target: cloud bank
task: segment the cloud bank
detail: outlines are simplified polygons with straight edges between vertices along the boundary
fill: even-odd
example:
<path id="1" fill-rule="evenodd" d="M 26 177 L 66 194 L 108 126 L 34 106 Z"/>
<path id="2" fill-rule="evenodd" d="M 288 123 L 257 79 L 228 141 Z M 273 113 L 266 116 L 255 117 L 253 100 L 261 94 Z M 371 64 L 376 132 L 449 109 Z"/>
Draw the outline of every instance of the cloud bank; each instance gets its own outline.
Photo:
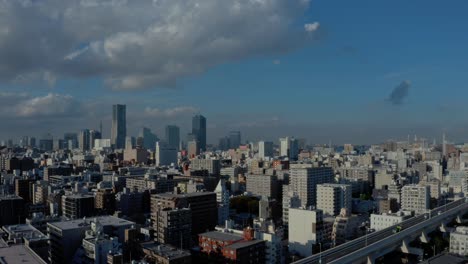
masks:
<path id="1" fill-rule="evenodd" d="M 35 76 L 52 86 L 58 78 L 103 78 L 106 84 L 115 89 L 133 89 L 157 87 L 172 87 L 181 78 L 202 73 L 217 65 L 254 56 L 281 54 L 297 48 L 306 43 L 313 33 L 319 28 L 319 23 L 312 21 L 303 25 L 297 25 L 309 7 L 309 0 L 234 0 L 230 1 L 208 0 L 145 0 L 137 1 L 115 0 L 44 0 L 40 1 L 26 0 L 18 1 L 0 0 L 0 81 L 10 81 Z"/>

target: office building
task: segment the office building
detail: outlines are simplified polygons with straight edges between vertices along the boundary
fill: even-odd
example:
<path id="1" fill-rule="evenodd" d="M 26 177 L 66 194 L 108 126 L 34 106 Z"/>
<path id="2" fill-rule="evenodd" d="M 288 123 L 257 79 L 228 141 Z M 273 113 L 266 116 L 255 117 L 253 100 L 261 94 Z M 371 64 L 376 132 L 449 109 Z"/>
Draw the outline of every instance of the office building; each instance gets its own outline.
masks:
<path id="1" fill-rule="evenodd" d="M 204 159 L 202 158 L 196 158 L 191 160 L 190 169 L 193 171 L 203 170 L 207 170 L 210 175 L 219 175 L 220 173 L 221 167 L 221 163 L 219 159 L 211 158 Z"/>
<path id="2" fill-rule="evenodd" d="M 178 161 L 177 152 L 177 148 L 172 146 L 171 146 L 165 142 L 160 141 L 156 143 L 156 149 L 155 154 L 156 166 L 169 166 L 172 164 L 177 165 Z"/>
<path id="3" fill-rule="evenodd" d="M 142 142 L 137 142 L 137 145 L 145 149 L 154 149 L 156 142 L 160 139 L 153 133 L 152 133 L 151 129 L 144 127 L 142 127 L 139 134 L 139 138 L 142 139 Z"/>
<path id="4" fill-rule="evenodd" d="M 322 239 L 323 214 L 321 210 L 313 210 L 298 208 L 289 208 L 289 234 L 288 238 L 289 244 L 289 253 L 297 254 L 303 257 L 309 257 L 314 253 L 312 249 L 315 244 L 321 243 Z"/>
<path id="5" fill-rule="evenodd" d="M 193 158 L 198 155 L 200 154 L 199 144 L 198 141 L 194 140 L 190 141 L 189 140 L 187 144 L 188 156 L 189 158 Z"/>
<path id="6" fill-rule="evenodd" d="M 53 136 L 50 134 L 45 134 L 42 139 L 39 140 L 39 149 L 46 151 L 52 151 L 53 149 Z"/>
<path id="7" fill-rule="evenodd" d="M 20 179 L 16 178 L 14 183 L 15 187 L 15 195 L 19 196 L 19 197 L 23 198 L 26 203 L 31 203 L 33 200 L 33 188 L 34 180 L 32 179 Z"/>
<path id="8" fill-rule="evenodd" d="M 207 230 L 213 230 L 217 223 L 217 207 L 216 194 L 212 192 L 194 192 L 196 193 L 180 194 L 166 193 L 153 195 L 151 198 L 151 217 L 153 224 L 158 222 L 159 214 L 160 210 L 166 208 L 178 209 L 187 208 L 191 208 L 192 220 L 192 224 L 191 228 L 192 236 L 193 237 Z"/>
<path id="9" fill-rule="evenodd" d="M 192 119 L 192 133 L 196 138 L 199 144 L 199 148 L 202 152 L 206 150 L 206 141 L 207 137 L 206 124 L 206 119 L 204 116 L 200 115 L 195 115 Z"/>
<path id="10" fill-rule="evenodd" d="M 274 155 L 273 142 L 267 141 L 260 141 L 258 144 L 258 148 L 259 158 L 264 159 L 267 157 L 273 157 Z"/>
<path id="11" fill-rule="evenodd" d="M 168 125 L 165 129 L 165 139 L 168 145 L 179 150 L 180 140 L 180 130 L 178 126 L 172 125 Z"/>
<path id="12" fill-rule="evenodd" d="M 341 209 L 344 208 L 351 213 L 352 205 L 352 189 L 351 185 L 339 184 L 317 184 L 317 209 L 322 210 L 324 214 L 332 216 L 336 216 L 340 214 Z"/>
<path id="13" fill-rule="evenodd" d="M 84 129 L 80 131 L 79 138 L 78 137 L 79 144 L 79 148 L 81 151 L 85 151 L 90 150 L 90 130 L 86 129 Z"/>
<path id="14" fill-rule="evenodd" d="M 89 149 L 91 149 L 95 148 L 95 143 L 96 139 L 101 139 L 102 137 L 102 135 L 100 131 L 94 130 L 90 130 L 89 133 Z"/>
<path id="15" fill-rule="evenodd" d="M 124 243 L 125 234 L 125 230 L 130 228 L 136 223 L 112 216 L 102 216 L 100 217 L 96 217 L 89 220 L 84 218 L 68 221 L 64 221 L 49 223 L 47 225 L 47 231 L 50 239 L 49 256 L 48 262 L 52 264 L 73 263 L 73 258 L 77 250 L 82 244 L 87 231 L 91 230 L 92 225 L 98 222 L 102 227 L 102 233 L 114 237 L 118 238 L 119 243 Z"/>
<path id="16" fill-rule="evenodd" d="M 241 132 L 239 131 L 231 131 L 229 134 L 229 144 L 231 149 L 238 149 L 241 144 Z"/>
<path id="17" fill-rule="evenodd" d="M 127 136 L 126 129 L 126 105 L 120 105 L 116 104 L 118 105 L 113 105 L 112 125 L 111 136 L 111 143 L 114 147 L 118 149 L 122 149 L 125 148 L 125 140 Z"/>
<path id="18" fill-rule="evenodd" d="M 70 149 L 74 149 L 78 147 L 78 134 L 76 133 L 71 133 L 69 132 L 64 134 L 64 139 L 67 144 L 69 150 Z"/>
<path id="19" fill-rule="evenodd" d="M 265 197 L 275 199 L 279 198 L 280 187 L 281 187 L 278 183 L 278 179 L 276 175 L 252 174 L 247 174 L 246 177 L 246 186 L 247 192 L 259 197 Z"/>
<path id="20" fill-rule="evenodd" d="M 230 197 L 229 192 L 226 187 L 226 183 L 224 179 L 221 178 L 216 187 L 214 191 L 216 193 L 216 197 L 218 208 L 218 225 L 222 225 L 226 222 L 225 221 L 229 219 L 229 215 Z"/>
<path id="21" fill-rule="evenodd" d="M 407 185 L 402 187 L 401 192 L 401 209 L 404 211 L 413 211 L 417 215 L 423 214 L 427 212 L 430 208 L 430 188 L 431 187 L 427 186 Z"/>
<path id="22" fill-rule="evenodd" d="M 310 168 L 290 168 L 290 182 L 291 190 L 298 195 L 301 201 L 301 205 L 305 207 L 312 206 L 316 206 L 317 186 L 319 184 L 330 183 L 334 183 L 334 170 L 330 167 L 314 167 Z"/>
<path id="23" fill-rule="evenodd" d="M 160 243 L 164 244 L 168 244 L 178 248 L 187 249 L 191 248 L 191 237 L 192 217 L 192 213 L 190 208 L 172 208 L 168 207 L 164 208 L 160 206 L 157 213 L 158 216 L 153 225 L 155 232 L 155 240 Z"/>
<path id="24" fill-rule="evenodd" d="M 62 196 L 62 212 L 64 217 L 68 219 L 79 219 L 85 217 L 89 217 L 94 215 L 94 199 L 93 195 L 79 194 L 68 194 Z"/>
<path id="25" fill-rule="evenodd" d="M 24 199 L 18 196 L 11 195 L 9 196 L 0 196 L 0 226 L 18 224 L 23 223 L 26 217 L 25 210 L 25 204 Z"/>

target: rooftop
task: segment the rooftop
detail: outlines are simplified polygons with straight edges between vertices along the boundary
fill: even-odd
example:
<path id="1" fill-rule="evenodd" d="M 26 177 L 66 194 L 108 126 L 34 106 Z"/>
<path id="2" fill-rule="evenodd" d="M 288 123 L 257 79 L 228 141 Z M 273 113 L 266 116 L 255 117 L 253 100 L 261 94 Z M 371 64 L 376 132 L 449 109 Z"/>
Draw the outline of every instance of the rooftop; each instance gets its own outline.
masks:
<path id="1" fill-rule="evenodd" d="M 97 217 L 86 219 L 79 219 L 68 221 L 64 221 L 49 223 L 48 224 L 52 226 L 62 230 L 71 229 L 75 229 L 84 226 L 88 226 L 96 219 L 104 226 L 121 226 L 132 225 L 136 223 L 112 216 L 99 216 L 101 217 Z"/>
<path id="2" fill-rule="evenodd" d="M 4 226 L 3 229 L 9 236 L 9 239 L 19 238 L 23 238 L 29 240 L 38 240 L 47 239 L 47 238 L 44 234 L 39 231 L 34 227 L 28 224 L 22 224 L 18 225 L 14 225 Z"/>
<path id="3" fill-rule="evenodd" d="M 215 231 L 210 231 L 212 232 L 208 232 L 204 233 L 198 235 L 201 236 L 213 239 L 220 241 L 235 241 L 242 240 L 244 236 L 237 234 L 225 232 Z"/>
<path id="4" fill-rule="evenodd" d="M 183 257 L 187 257 L 191 255 L 189 251 L 177 249 L 177 248 L 165 244 L 161 244 L 154 242 L 149 242 L 147 243 L 142 243 L 141 245 L 144 249 L 152 251 L 153 253 L 157 255 L 162 256 L 168 259 L 174 259 Z"/>
<path id="5" fill-rule="evenodd" d="M 264 241 L 262 240 L 252 240 L 250 241 L 243 241 L 235 243 L 225 247 L 225 249 L 238 249 L 251 246 L 257 244 L 264 243 Z"/>
<path id="6" fill-rule="evenodd" d="M 18 264 L 22 263 L 37 264 L 45 264 L 46 262 L 44 261 L 31 250 L 24 245 L 18 245 L 8 246 L 0 239 L 0 257 L 1 263 L 10 264 Z"/>

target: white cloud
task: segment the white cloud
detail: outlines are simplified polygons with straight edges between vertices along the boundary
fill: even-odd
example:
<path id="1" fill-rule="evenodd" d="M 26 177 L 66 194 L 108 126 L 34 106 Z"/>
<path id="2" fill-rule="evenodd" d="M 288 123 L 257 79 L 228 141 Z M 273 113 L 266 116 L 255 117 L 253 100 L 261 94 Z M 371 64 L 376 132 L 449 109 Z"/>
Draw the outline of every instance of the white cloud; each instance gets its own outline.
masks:
<path id="1" fill-rule="evenodd" d="M 60 117 L 71 117 L 75 115 L 82 115 L 83 106 L 82 103 L 74 99 L 73 96 L 50 93 L 44 96 L 40 96 L 34 97 L 29 94 L 25 93 L 20 94 L 3 92 L 4 93 L 0 93 L 0 116 L 7 118 L 34 118 L 39 117 L 44 118 L 53 117 L 51 118 Z"/>
<path id="2" fill-rule="evenodd" d="M 105 79 L 105 83 L 117 89 L 133 89 L 160 86 L 174 86 L 178 79 L 202 73 L 212 67 L 226 62 L 235 61 L 252 56 L 281 54 L 296 49 L 307 42 L 309 33 L 318 29 L 318 23 L 307 24 L 304 31 L 296 30 L 294 25 L 308 9 L 309 3 L 303 0 L 234 0 L 230 1 L 208 0 L 145 0 L 137 1 L 115 0 L 100 1 L 94 0 L 67 1 L 59 0 L 45 0 L 41 1 L 1 1 L 0 30 L 0 80 L 12 80 L 19 76 L 29 76 L 37 72 L 41 77 L 46 72 L 55 78 L 71 77 L 76 78 L 90 78 L 101 77 Z"/>
<path id="3" fill-rule="evenodd" d="M 197 110 L 199 109 L 189 106 L 180 106 L 178 107 L 171 108 L 165 109 L 153 108 L 149 107 L 145 108 L 145 112 L 146 116 L 151 117 L 172 117 L 192 115 L 200 110 Z"/>
<path id="4" fill-rule="evenodd" d="M 319 22 L 315 22 L 313 23 L 309 23 L 304 25 L 305 31 L 310 32 L 316 32 L 314 31 L 318 30 L 319 26 L 320 26 Z"/>

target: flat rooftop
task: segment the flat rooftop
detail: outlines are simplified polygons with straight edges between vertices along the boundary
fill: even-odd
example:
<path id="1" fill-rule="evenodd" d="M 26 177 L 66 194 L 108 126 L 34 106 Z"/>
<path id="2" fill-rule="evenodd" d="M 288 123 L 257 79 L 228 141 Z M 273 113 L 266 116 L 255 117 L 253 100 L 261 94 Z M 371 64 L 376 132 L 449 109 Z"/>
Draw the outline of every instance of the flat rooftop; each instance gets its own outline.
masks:
<path id="1" fill-rule="evenodd" d="M 0 239 L 0 262 L 7 264 L 22 264 L 26 263 L 33 264 L 44 264 L 47 263 L 43 260 L 24 245 L 16 245 L 8 246 Z"/>
<path id="2" fill-rule="evenodd" d="M 97 219 L 103 226 L 120 226 L 133 225 L 136 223 L 130 221 L 112 216 L 101 216 L 99 217 L 94 217 L 85 219 L 79 219 L 67 221 L 63 221 L 50 223 L 48 224 L 52 226 L 62 230 L 71 229 L 75 229 L 84 226 L 88 225 L 88 226 Z"/>
<path id="3" fill-rule="evenodd" d="M 210 195 L 216 194 L 213 192 L 194 192 L 192 193 L 177 194 L 171 193 L 162 193 L 154 195 L 157 197 L 171 198 L 181 197 L 194 197 Z"/>
<path id="4" fill-rule="evenodd" d="M 47 239 L 47 236 L 46 236 L 41 232 L 31 225 L 27 224 L 21 224 L 17 225 L 14 225 L 4 226 L 3 229 L 11 238 L 23 238 L 29 240 L 38 240 Z"/>
<path id="5" fill-rule="evenodd" d="M 250 241 L 243 241 L 232 244 L 225 247 L 225 249 L 238 249 L 251 246 L 257 244 L 264 243 L 264 241 L 262 240 L 252 240 Z"/>
<path id="6" fill-rule="evenodd" d="M 244 238 L 241 235 L 232 233 L 216 231 L 212 231 L 210 232 L 203 233 L 198 235 L 201 236 L 209 238 L 220 241 L 236 241 L 241 240 Z"/>
<path id="7" fill-rule="evenodd" d="M 168 259 L 174 259 L 178 258 L 187 257 L 191 255 L 189 251 L 178 249 L 174 247 L 165 244 L 161 244 L 154 242 L 149 242 L 147 243 L 142 243 L 141 246 L 145 249 L 149 250 L 153 252 L 157 255 L 162 256 Z"/>

